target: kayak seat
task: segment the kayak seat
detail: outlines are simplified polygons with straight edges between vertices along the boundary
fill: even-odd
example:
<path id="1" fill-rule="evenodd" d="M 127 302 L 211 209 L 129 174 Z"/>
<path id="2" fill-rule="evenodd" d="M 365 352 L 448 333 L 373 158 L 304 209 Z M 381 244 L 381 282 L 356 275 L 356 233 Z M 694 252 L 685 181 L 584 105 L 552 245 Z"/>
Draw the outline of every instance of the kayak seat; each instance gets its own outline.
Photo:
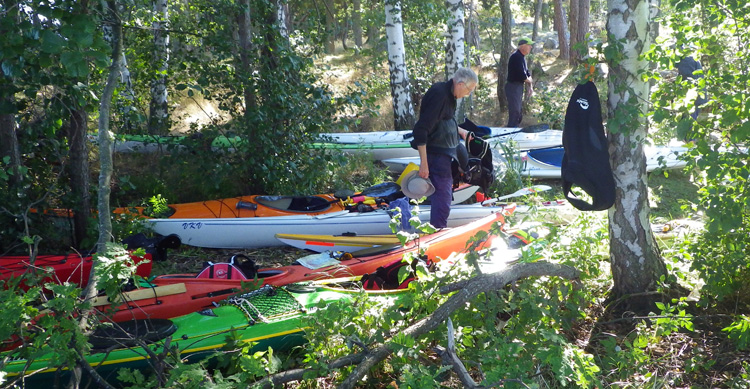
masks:
<path id="1" fill-rule="evenodd" d="M 107 323 L 103 324 L 94 330 L 93 334 L 89 337 L 89 341 L 92 345 L 93 349 L 106 349 L 112 347 L 120 348 L 137 346 L 141 340 L 148 344 L 162 340 L 176 332 L 177 328 L 171 320 L 163 319 L 141 319 L 111 324 Z"/>
<path id="2" fill-rule="evenodd" d="M 285 211 L 302 212 L 318 212 L 330 209 L 331 203 L 325 199 L 317 196 L 256 196 L 255 201 L 259 204 L 269 208 Z"/>
<path id="3" fill-rule="evenodd" d="M 230 261 L 225 263 L 214 263 L 210 261 L 204 263 L 204 269 L 195 277 L 202 279 L 216 279 L 239 280 L 248 280 L 256 278 L 258 268 L 255 264 L 253 260 L 242 254 L 238 254 L 231 257 Z M 244 260 L 239 261 L 240 257 Z"/>
<path id="4" fill-rule="evenodd" d="M 243 201 L 238 201 L 235 207 L 238 209 L 257 210 L 257 204 L 255 203 Z"/>

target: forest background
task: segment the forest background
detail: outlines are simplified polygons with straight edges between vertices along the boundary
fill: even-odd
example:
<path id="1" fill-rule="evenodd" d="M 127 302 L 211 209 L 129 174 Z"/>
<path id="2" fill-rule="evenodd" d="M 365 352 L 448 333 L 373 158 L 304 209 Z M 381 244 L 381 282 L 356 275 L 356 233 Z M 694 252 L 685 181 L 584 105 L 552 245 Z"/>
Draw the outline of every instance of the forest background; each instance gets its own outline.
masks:
<path id="1" fill-rule="evenodd" d="M 747 349 L 750 344 L 747 279 L 749 190 L 746 141 L 748 136 L 747 6 L 731 1 L 609 2 L 586 1 L 368 2 L 304 1 L 272 2 L 250 0 L 209 2 L 41 2 L 3 1 L 0 6 L 0 66 L 1 251 L 31 253 L 99 249 L 133 231 L 134 225 L 91 217 L 90 208 L 108 216 L 109 205 L 136 205 L 158 196 L 174 203 L 253 193 L 318 193 L 355 185 L 361 188 L 387 178 L 379 166 L 307 147 L 319 132 L 384 130 L 409 127 L 418 111 L 420 97 L 433 82 L 446 79 L 457 62 L 475 68 L 481 83 L 463 111 L 475 123 L 498 126 L 505 120 L 502 89 L 505 63 L 519 37 L 526 34 L 539 42 L 531 58 L 536 95 L 527 105 L 527 124 L 542 122 L 560 129 L 569 94 L 593 64 L 605 111 L 613 168 L 618 179 L 618 202 L 605 220 L 585 215 L 535 247 L 549 260 L 581 269 L 582 290 L 565 280 L 525 280 L 475 309 L 492 317 L 495 312 L 515 311 L 509 327 L 486 326 L 471 315 L 457 315 L 465 338 L 458 355 L 477 364 L 471 373 L 486 384 L 640 387 L 748 387 Z M 643 143 L 692 138 L 687 174 L 668 174 L 686 179 L 696 193 L 674 200 L 664 216 L 696 217 L 706 226 L 699 233 L 663 246 L 651 234 L 650 206 L 664 181 L 641 170 Z M 379 381 L 414 387 L 437 385 L 444 370 L 428 351 L 443 333 L 414 341 L 372 374 Z M 153 157 L 123 156 L 107 154 L 110 130 L 115 134 L 150 134 L 189 133 L 194 144 L 188 153 L 171 152 Z M 263 354 L 243 356 L 261 362 L 252 370 L 225 370 L 244 382 L 305 360 Z M 228 153 L 212 153 L 205 143 L 217 135 L 237 135 L 253 140 Z M 63 231 L 37 211 L 49 208 L 76 209 L 76 220 Z M 700 78 L 676 77 L 675 62 L 689 54 L 704 63 Z M 403 34 L 402 66 L 395 64 L 388 29 L 400 24 Z M 322 386 L 344 378 L 349 370 L 330 375 L 318 365 Z M 505 178 L 492 190 L 500 194 L 525 183 Z M 696 98 L 710 96 L 697 121 L 690 118 Z M 464 41 L 464 53 L 457 58 L 446 36 Z M 460 5 L 464 35 L 455 35 L 455 8 Z M 16 317 L 2 327 L 12 334 L 20 325 Z M 167 386 L 179 377 L 161 378 L 158 383 Z M 218 378 L 206 371 L 203 380 L 214 383 Z M 348 348 L 337 344 L 331 357 Z M 6 298 L 4 304 L 17 304 L 18 299 Z"/>

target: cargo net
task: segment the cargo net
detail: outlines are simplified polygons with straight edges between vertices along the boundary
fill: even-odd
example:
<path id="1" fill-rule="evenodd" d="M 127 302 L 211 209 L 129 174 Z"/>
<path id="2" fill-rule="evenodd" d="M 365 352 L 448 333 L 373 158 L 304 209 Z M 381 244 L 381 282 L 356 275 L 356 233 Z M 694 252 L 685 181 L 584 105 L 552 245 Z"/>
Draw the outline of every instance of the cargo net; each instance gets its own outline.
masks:
<path id="1" fill-rule="evenodd" d="M 238 307 L 246 316 L 251 324 L 258 322 L 267 322 L 271 319 L 296 313 L 303 311 L 304 307 L 284 288 L 275 288 L 269 285 L 265 285 L 259 289 L 254 291 L 234 296 L 226 300 L 226 304 Z"/>

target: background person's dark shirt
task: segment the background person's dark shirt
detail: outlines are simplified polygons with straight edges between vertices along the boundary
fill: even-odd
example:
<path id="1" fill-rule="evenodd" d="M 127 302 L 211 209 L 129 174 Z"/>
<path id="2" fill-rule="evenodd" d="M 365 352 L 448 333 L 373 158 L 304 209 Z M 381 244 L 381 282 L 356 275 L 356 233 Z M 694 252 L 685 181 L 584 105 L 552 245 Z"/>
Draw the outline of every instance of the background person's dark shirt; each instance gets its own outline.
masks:
<path id="1" fill-rule="evenodd" d="M 507 82 L 525 82 L 526 79 L 531 76 L 527 68 L 527 67 L 524 55 L 518 50 L 516 50 L 509 59 L 508 63 L 508 67 Z"/>

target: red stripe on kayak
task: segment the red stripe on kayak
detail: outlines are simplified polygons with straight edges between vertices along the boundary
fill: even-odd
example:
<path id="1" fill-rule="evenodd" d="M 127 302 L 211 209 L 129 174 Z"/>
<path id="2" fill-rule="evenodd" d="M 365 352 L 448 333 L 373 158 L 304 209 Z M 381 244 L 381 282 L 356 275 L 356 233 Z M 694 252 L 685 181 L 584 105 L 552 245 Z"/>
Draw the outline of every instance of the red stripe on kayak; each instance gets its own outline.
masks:
<path id="1" fill-rule="evenodd" d="M 305 243 L 306 245 L 321 246 L 329 246 L 331 247 L 335 245 L 334 243 L 328 242 L 322 242 L 306 241 Z"/>

